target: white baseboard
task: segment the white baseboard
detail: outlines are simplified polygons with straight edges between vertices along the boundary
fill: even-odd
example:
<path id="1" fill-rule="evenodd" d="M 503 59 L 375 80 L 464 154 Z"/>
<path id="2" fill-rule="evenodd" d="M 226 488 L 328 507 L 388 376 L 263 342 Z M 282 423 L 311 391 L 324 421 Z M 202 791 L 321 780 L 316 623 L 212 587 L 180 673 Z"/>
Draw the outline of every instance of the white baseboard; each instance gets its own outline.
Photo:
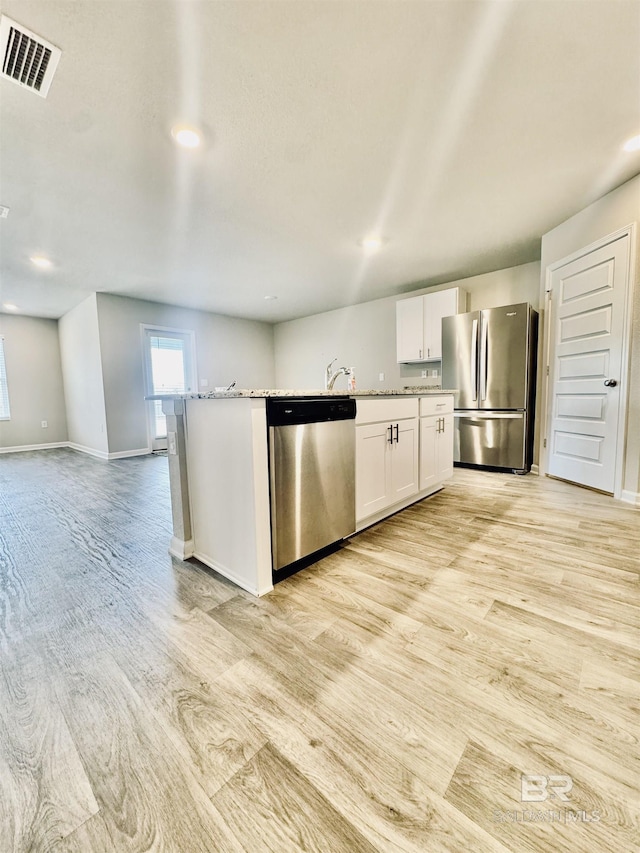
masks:
<path id="1" fill-rule="evenodd" d="M 110 453 L 108 455 L 108 460 L 117 459 L 128 458 L 137 456 L 148 455 L 152 452 L 150 448 L 146 447 L 133 450 Z"/>
<path id="2" fill-rule="evenodd" d="M 109 456 L 107 452 L 81 445 L 73 442 L 69 442 L 67 446 L 72 449 L 104 460 L 108 460 Z"/>
<path id="3" fill-rule="evenodd" d="M 147 455 L 152 452 L 147 448 L 142 448 L 126 451 L 110 453 L 74 443 L 70 442 L 66 445 L 74 450 L 105 460 L 112 460 L 144 455 Z"/>
<path id="4" fill-rule="evenodd" d="M 446 480 L 435 484 L 431 487 L 420 492 L 398 503 L 384 509 L 367 517 L 356 521 L 356 528 L 355 533 L 358 533 L 365 529 L 414 504 L 430 496 L 443 489 L 446 485 Z"/>
<path id="5" fill-rule="evenodd" d="M 209 567 L 241 588 L 255 596 L 259 597 L 273 590 L 273 584 L 269 584 L 263 588 L 257 588 L 248 583 L 246 579 L 239 576 L 231 570 L 205 555 L 198 552 L 194 552 L 193 556 Z"/>
<path id="6" fill-rule="evenodd" d="M 108 460 L 118 459 L 146 455 L 152 452 L 148 447 L 125 451 L 109 453 L 75 443 L 66 441 L 64 442 L 58 442 L 28 445 L 14 446 L 0 448 L 0 454 L 9 453 L 62 448 L 69 448 L 101 459 Z"/>
<path id="7" fill-rule="evenodd" d="M 0 454 L 7 453 L 22 452 L 40 450 L 62 448 L 66 448 L 70 446 L 69 442 L 58 442 L 39 444 L 5 447 L 0 449 Z"/>
<path id="8" fill-rule="evenodd" d="M 640 507 L 640 493 L 627 490 L 622 490 L 620 497 L 621 501 L 635 505 Z"/>
<path id="9" fill-rule="evenodd" d="M 531 466 L 530 473 L 535 475 L 539 475 L 539 468 L 538 464 L 533 463 Z"/>
<path id="10" fill-rule="evenodd" d="M 178 559 L 185 560 L 194 555 L 194 543 L 193 539 L 185 541 L 174 536 L 172 536 L 169 548 L 169 553 Z"/>

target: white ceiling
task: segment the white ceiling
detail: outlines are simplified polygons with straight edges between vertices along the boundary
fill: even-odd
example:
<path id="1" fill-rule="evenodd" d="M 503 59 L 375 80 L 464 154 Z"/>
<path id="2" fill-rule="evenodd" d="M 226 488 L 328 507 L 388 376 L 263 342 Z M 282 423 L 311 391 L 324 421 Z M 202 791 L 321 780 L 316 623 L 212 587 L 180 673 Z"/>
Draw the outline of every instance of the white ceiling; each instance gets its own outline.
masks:
<path id="1" fill-rule="evenodd" d="M 251 318 L 279 321 L 538 259 L 541 234 L 640 171 L 640 154 L 623 154 L 620 144 L 640 130 L 640 1 L 555 0 L 407 2 L 403 0 L 212 2 L 112 0 L 3 0 L 1 11 L 64 51 L 47 100 L 0 79 L 0 204 L 10 207 L 9 218 L 0 220 L 0 301 L 18 304 L 21 313 L 58 318 L 93 291 L 105 291 Z M 202 127 L 206 141 L 192 152 L 175 147 L 169 129 L 179 121 Z M 375 231 L 388 241 L 378 255 L 365 257 L 357 241 Z M 30 255 L 50 256 L 55 268 L 43 273 L 29 264 Z"/>

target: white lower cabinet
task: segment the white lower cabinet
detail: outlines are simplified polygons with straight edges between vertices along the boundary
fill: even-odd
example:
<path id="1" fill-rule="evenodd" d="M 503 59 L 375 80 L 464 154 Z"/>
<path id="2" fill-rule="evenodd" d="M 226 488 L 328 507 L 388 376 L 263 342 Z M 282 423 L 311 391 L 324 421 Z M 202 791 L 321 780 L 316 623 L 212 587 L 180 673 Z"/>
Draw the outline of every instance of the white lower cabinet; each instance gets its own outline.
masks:
<path id="1" fill-rule="evenodd" d="M 402 420 L 392 425 L 393 443 L 390 448 L 389 456 L 391 463 L 390 484 L 391 504 L 395 503 L 410 497 L 418 492 L 419 459 L 418 455 L 419 445 L 419 421 L 416 419 Z"/>
<path id="2" fill-rule="evenodd" d="M 368 399 L 358 400 L 356 422 L 356 522 L 377 520 L 409 503 L 414 496 L 433 491 L 453 473 L 453 395 L 443 395 L 424 398 Z"/>
<path id="3" fill-rule="evenodd" d="M 359 400 L 356 421 L 356 517 L 358 521 L 381 512 L 397 503 L 409 498 L 418 492 L 419 458 L 419 411 L 417 398 L 390 399 Z"/>
<path id="4" fill-rule="evenodd" d="M 356 519 L 361 520 L 418 493 L 418 448 L 419 444 L 418 427 L 418 417 L 394 422 L 369 424 L 356 427 Z"/>
<path id="5" fill-rule="evenodd" d="M 420 399 L 420 490 L 433 488 L 453 475 L 453 395 L 425 397 Z"/>
<path id="6" fill-rule="evenodd" d="M 437 484 L 451 477 L 453 473 L 453 414 L 448 414 L 438 417 L 421 417 L 420 422 L 420 480 L 419 487 L 421 491 Z"/>
<path id="7" fill-rule="evenodd" d="M 356 521 L 383 510 L 389 505 L 389 481 L 390 455 L 388 451 L 389 424 L 375 424 L 356 426 Z"/>

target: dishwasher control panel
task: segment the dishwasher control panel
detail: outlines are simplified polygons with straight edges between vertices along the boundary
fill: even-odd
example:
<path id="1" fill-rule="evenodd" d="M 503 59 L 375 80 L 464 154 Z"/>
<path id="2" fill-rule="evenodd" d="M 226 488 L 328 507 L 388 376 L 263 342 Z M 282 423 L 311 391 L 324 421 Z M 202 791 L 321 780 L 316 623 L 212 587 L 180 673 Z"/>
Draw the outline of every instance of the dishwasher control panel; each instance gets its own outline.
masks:
<path id="1" fill-rule="evenodd" d="M 356 400 L 346 397 L 321 397 L 317 398 L 267 398 L 267 422 L 269 426 L 277 426 L 327 422 L 354 419 L 356 415 Z"/>

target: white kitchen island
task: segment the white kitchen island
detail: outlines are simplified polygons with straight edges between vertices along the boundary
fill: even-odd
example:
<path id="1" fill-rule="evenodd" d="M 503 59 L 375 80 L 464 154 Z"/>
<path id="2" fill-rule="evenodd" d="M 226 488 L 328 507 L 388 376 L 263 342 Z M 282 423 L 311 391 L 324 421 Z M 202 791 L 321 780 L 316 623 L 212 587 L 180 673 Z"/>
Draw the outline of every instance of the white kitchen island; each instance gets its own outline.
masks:
<path id="1" fill-rule="evenodd" d="M 357 531 L 439 490 L 453 469 L 453 391 L 412 389 L 400 391 L 361 391 L 349 392 L 253 390 L 162 398 L 167 421 L 173 528 L 170 553 L 181 560 L 193 556 L 250 593 L 260 596 L 273 589 L 266 400 L 270 397 L 350 396 L 356 399 L 356 527 Z"/>

